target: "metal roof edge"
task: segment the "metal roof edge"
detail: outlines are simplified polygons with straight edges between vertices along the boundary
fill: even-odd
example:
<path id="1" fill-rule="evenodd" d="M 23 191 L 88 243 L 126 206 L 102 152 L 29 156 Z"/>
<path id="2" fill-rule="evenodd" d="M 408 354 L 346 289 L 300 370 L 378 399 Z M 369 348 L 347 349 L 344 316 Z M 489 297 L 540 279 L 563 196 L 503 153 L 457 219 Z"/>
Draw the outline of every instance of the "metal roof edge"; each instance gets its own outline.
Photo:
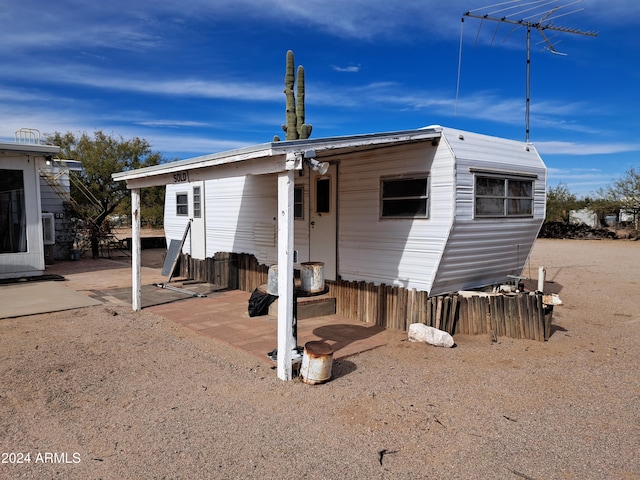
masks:
<path id="1" fill-rule="evenodd" d="M 12 143 L 0 143 L 0 151 L 9 152 L 14 152 L 28 154 L 56 154 L 60 152 L 60 147 L 55 145 L 25 144 Z"/>
<path id="2" fill-rule="evenodd" d="M 285 155 L 290 152 L 299 152 L 310 149 L 321 150 L 330 150 L 338 148 L 353 147 L 398 142 L 418 141 L 424 139 L 440 138 L 441 128 L 426 127 L 419 129 L 387 132 L 323 138 L 274 142 L 265 143 L 217 153 L 185 159 L 138 169 L 113 173 L 112 178 L 117 181 L 121 181 L 162 174 L 178 172 L 182 170 L 219 165 L 268 156 Z"/>
<path id="3" fill-rule="evenodd" d="M 302 147 L 312 147 L 317 150 L 330 150 L 335 148 L 356 147 L 362 145 L 369 145 L 427 139 L 432 139 L 441 135 L 441 131 L 440 127 L 423 127 L 423 128 L 407 130 L 383 132 L 370 134 L 360 134 L 345 136 L 328 137 L 322 138 L 290 141 L 286 142 L 275 142 L 270 144 L 275 152 L 281 149 L 280 153 L 285 153 L 298 150 Z"/>
<path id="4" fill-rule="evenodd" d="M 137 169 L 113 173 L 112 178 L 117 181 L 139 178 L 156 174 L 160 174 L 171 173 L 183 170 L 211 166 L 220 165 L 269 155 L 271 143 L 265 143 L 221 152 L 174 161 Z"/>

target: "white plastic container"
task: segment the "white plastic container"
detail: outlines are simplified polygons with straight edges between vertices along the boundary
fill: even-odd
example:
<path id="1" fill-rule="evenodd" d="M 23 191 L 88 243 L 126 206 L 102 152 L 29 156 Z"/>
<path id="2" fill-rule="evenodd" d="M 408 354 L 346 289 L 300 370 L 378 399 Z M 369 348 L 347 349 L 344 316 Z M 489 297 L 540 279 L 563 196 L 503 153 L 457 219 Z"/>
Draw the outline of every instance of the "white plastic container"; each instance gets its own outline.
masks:
<path id="1" fill-rule="evenodd" d="M 267 293 L 271 295 L 278 296 L 278 265 L 273 265 L 269 267 L 268 274 Z"/>
<path id="2" fill-rule="evenodd" d="M 319 293 L 323 292 L 325 287 L 324 276 L 324 262 L 305 262 L 301 264 L 300 278 L 301 276 L 301 287 L 304 292 L 311 293 Z"/>

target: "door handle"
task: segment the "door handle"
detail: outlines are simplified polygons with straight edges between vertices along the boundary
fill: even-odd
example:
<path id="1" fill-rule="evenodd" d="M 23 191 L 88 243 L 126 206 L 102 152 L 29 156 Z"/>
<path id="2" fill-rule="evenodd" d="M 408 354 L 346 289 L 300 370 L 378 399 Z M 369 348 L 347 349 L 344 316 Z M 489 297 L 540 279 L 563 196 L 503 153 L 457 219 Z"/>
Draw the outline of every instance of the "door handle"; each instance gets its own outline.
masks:
<path id="1" fill-rule="evenodd" d="M 311 221 L 310 224 L 312 227 L 316 224 L 315 223 L 314 221 Z"/>

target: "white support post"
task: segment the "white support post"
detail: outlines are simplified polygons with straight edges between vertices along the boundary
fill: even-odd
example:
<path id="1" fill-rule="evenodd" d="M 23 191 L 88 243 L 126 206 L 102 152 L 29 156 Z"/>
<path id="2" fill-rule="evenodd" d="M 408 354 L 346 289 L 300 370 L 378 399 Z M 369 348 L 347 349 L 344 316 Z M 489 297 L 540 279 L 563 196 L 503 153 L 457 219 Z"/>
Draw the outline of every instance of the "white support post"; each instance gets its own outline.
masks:
<path id="1" fill-rule="evenodd" d="M 141 225 L 140 212 L 140 189 L 131 189 L 132 224 L 132 307 L 134 311 L 140 311 L 142 307 L 141 304 L 141 248 L 140 231 Z"/>
<path id="2" fill-rule="evenodd" d="M 278 314 L 277 335 L 278 339 L 277 346 L 277 375 L 282 380 L 287 381 L 292 379 L 292 351 L 297 345 L 297 340 L 294 336 L 293 325 L 294 278 L 293 273 L 294 230 L 293 217 L 294 206 L 293 202 L 294 194 L 294 170 L 288 170 L 278 174 Z"/>
<path id="3" fill-rule="evenodd" d="M 542 292 L 544 292 L 544 288 L 546 272 L 544 267 L 543 266 L 539 266 L 538 273 L 538 278 L 537 291 Z"/>

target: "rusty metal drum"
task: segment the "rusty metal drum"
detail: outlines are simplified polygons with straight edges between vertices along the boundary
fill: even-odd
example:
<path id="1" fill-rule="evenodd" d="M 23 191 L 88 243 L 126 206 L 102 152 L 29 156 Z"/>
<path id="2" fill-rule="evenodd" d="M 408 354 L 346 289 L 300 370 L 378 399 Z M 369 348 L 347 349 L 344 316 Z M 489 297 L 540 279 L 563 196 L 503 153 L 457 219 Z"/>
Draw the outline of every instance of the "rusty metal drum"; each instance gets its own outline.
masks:
<path id="1" fill-rule="evenodd" d="M 300 375 L 304 383 L 311 384 L 318 384 L 326 382 L 331 378 L 334 349 L 328 343 L 321 341 L 310 341 L 305 344 L 303 353 L 302 362 L 300 369 Z"/>

